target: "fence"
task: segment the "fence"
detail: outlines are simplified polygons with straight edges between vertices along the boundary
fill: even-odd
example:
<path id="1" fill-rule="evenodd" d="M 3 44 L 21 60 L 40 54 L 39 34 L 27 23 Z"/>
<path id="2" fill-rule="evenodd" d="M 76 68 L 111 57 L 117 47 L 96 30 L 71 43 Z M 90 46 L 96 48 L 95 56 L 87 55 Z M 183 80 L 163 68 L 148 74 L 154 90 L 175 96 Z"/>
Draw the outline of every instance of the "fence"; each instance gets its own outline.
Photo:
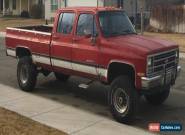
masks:
<path id="1" fill-rule="evenodd" d="M 153 28 L 162 32 L 168 32 L 181 33 L 185 33 L 185 5 L 165 5 L 161 6 L 157 6 L 152 9 L 151 14 L 150 20 L 150 24 Z"/>

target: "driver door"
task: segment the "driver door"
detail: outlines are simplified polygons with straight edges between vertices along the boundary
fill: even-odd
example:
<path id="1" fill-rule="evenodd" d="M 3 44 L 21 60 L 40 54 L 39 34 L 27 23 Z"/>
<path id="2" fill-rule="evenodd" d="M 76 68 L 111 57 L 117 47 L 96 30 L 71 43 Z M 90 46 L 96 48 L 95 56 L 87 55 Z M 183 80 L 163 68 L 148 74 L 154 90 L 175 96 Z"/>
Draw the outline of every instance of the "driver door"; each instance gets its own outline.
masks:
<path id="1" fill-rule="evenodd" d="M 82 76 L 89 77 L 98 78 L 98 74 L 97 70 L 99 62 L 99 56 L 100 52 L 98 44 L 99 43 L 95 41 L 97 37 L 92 37 L 98 35 L 97 32 L 96 22 L 94 18 L 94 14 L 88 13 L 82 13 L 78 15 L 78 20 L 75 34 L 74 35 L 73 41 L 72 56 L 72 67 L 74 71 Z M 93 39 L 95 39 L 94 41 L 93 43 Z"/>

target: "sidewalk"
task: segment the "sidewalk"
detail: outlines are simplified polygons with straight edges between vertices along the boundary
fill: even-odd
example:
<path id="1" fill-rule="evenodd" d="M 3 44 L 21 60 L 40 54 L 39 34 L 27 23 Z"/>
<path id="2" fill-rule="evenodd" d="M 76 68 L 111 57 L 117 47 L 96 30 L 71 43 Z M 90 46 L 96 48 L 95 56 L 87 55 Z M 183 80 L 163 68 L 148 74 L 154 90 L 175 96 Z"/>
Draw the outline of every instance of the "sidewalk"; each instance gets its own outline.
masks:
<path id="1" fill-rule="evenodd" d="M 0 97 L 0 106 L 12 111 L 13 111 L 30 118 L 41 123 L 45 124 L 49 126 L 63 131 L 69 134 L 78 135 L 119 135 L 121 134 L 132 135 L 137 133 L 137 135 L 147 135 L 152 134 L 148 132 L 134 127 L 121 124 L 112 119 L 106 118 L 108 117 L 101 116 L 97 114 L 91 113 L 82 109 L 61 103 L 53 101 L 53 100 L 41 97 L 37 95 L 34 95 L 30 93 L 26 93 L 11 87 L 0 84 L 0 90 L 1 88 Z M 93 112 L 94 109 L 98 109 L 98 105 L 95 107 L 86 106 L 90 108 L 88 109 Z"/>

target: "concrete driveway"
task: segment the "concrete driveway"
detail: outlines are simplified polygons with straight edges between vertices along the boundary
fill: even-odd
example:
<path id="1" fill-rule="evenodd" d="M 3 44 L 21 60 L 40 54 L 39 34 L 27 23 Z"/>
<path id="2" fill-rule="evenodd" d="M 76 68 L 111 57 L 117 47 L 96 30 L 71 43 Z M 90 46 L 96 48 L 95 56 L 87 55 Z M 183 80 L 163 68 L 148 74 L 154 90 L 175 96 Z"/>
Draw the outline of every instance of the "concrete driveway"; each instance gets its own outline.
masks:
<path id="1" fill-rule="evenodd" d="M 107 104 L 107 93 L 108 87 L 104 86 L 97 82 L 95 82 L 86 90 L 79 89 L 77 85 L 88 80 L 82 78 L 76 77 L 71 77 L 67 83 L 62 83 L 56 80 L 52 74 L 46 77 L 39 75 L 37 86 L 33 93 L 26 93 L 21 91 L 18 86 L 16 78 L 16 68 L 17 60 L 5 56 L 5 49 L 1 42 L 0 49 L 0 106 L 5 108 L 11 110 L 47 125 L 61 130 L 70 134 L 83 135 L 118 135 L 122 134 L 129 135 L 137 134 L 140 135 L 145 135 L 151 134 L 148 130 L 148 124 L 151 122 L 178 122 L 182 123 L 184 128 L 185 122 L 185 85 L 184 81 L 185 77 L 185 72 L 183 70 L 181 75 L 178 80 L 176 85 L 173 89 L 169 98 L 164 105 L 157 107 L 152 106 L 146 103 L 144 99 L 141 99 L 140 104 L 141 109 L 140 110 L 136 120 L 131 126 L 126 125 L 115 122 L 110 113 Z M 181 65 L 185 70 L 185 61 L 181 59 Z M 183 132 L 175 134 L 185 134 L 184 130 Z"/>

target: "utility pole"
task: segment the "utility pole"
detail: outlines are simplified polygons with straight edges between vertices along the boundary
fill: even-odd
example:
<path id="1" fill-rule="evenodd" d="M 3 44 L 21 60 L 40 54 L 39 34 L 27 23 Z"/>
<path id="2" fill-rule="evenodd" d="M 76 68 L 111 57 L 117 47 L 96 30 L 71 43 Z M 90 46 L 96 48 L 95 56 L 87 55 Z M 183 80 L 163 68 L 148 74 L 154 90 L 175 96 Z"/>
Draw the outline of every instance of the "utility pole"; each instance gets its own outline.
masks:
<path id="1" fill-rule="evenodd" d="M 143 7 L 141 7 L 141 35 L 143 35 L 144 29 L 144 25 L 143 27 L 144 23 L 144 19 L 143 16 L 144 18 L 143 11 Z"/>
<path id="2" fill-rule="evenodd" d="M 5 0 L 3 0 L 3 17 L 5 14 Z"/>
<path id="3" fill-rule="evenodd" d="M 138 2 L 139 1 L 135 0 L 135 20 L 134 18 L 135 27 L 137 24 L 137 16 L 138 6 Z"/>
<path id="4" fill-rule="evenodd" d="M 140 13 L 141 19 L 141 35 L 143 35 L 144 31 L 144 0 L 141 0 L 141 15 Z"/>

